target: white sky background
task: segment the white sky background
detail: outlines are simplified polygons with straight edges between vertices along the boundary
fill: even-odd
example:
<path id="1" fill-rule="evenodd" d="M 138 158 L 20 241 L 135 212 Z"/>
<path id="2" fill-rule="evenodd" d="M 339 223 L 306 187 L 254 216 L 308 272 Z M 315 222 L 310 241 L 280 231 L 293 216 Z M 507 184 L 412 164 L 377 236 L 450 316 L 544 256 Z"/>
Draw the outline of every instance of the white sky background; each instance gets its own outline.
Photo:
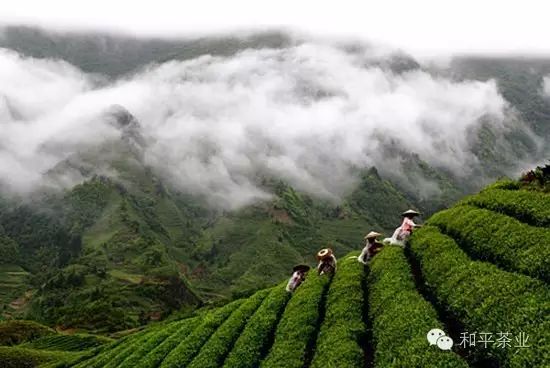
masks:
<path id="1" fill-rule="evenodd" d="M 158 0 L 153 1 L 101 0 L 90 1 L 58 0 L 19 0 L 15 1 L 2 1 L 0 8 L 0 23 L 7 24 L 22 23 L 60 29 L 111 30 L 121 31 L 138 35 L 151 35 L 168 37 L 226 32 L 230 30 L 283 27 L 316 35 L 356 37 L 401 48 L 418 56 L 427 56 L 469 52 L 529 54 L 550 54 L 549 30 L 548 26 L 550 2 L 542 0 L 491 0 L 431 1 L 427 0 L 401 1 L 392 0 L 368 1 L 272 0 L 268 1 L 246 0 L 215 1 L 211 0 L 188 1 Z"/>

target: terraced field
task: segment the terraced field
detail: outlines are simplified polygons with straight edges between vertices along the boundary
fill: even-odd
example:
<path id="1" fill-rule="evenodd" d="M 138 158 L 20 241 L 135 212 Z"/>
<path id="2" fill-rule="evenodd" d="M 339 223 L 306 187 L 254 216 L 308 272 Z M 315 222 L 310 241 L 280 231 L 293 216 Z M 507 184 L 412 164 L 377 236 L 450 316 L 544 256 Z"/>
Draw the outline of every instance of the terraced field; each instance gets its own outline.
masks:
<path id="1" fill-rule="evenodd" d="M 56 351 L 81 351 L 98 347 L 105 344 L 111 343 L 113 340 L 105 337 L 101 337 L 93 335 L 76 334 L 72 335 L 54 334 L 56 335 L 45 336 L 21 345 L 23 347 L 34 349 L 38 349 Z"/>
<path id="2" fill-rule="evenodd" d="M 337 273 L 332 277 L 311 272 L 293 295 L 286 292 L 283 283 L 191 318 L 154 326 L 111 343 L 95 347 L 91 341 L 86 352 L 79 356 L 61 356 L 56 364 L 46 351 L 41 352 L 49 367 L 136 367 L 141 368 L 202 367 L 259 367 L 266 368 L 351 367 L 503 367 L 514 368 L 550 366 L 550 289 L 548 282 L 550 255 L 550 195 L 518 189 L 512 186 L 492 186 L 478 195 L 467 198 L 452 208 L 436 214 L 413 236 L 407 249 L 387 245 L 366 267 L 357 261 L 358 252 L 339 257 Z M 429 331 L 436 328 L 445 331 L 455 342 L 450 352 L 429 344 L 426 337 Z M 64 339 L 54 336 L 48 336 L 17 348 L 51 349 L 50 342 Z"/>
<path id="3" fill-rule="evenodd" d="M 26 290 L 29 273 L 24 270 L 19 266 L 13 265 L 5 264 L 0 266 L 0 314 L 7 316 L 11 315 L 24 305 L 24 293 Z"/>

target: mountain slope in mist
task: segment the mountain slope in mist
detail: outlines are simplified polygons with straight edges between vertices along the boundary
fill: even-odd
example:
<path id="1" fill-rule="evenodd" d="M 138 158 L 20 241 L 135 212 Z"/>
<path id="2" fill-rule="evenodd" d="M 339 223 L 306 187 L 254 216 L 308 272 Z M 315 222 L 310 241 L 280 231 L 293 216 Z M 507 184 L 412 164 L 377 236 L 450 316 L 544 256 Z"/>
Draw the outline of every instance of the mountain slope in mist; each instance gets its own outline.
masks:
<path id="1" fill-rule="evenodd" d="M 362 44 L 301 39 L 279 33 L 187 40 L 140 40 L 115 36 L 50 33 L 26 28 L 9 28 L 0 34 L 0 226 L 0 252 L 19 255 L 0 266 L 15 281 L 0 286 L 5 317 L 26 315 L 59 326 L 106 330 L 135 326 L 162 317 L 183 307 L 191 309 L 205 300 L 249 294 L 284 277 L 295 263 L 308 262 L 320 247 L 331 246 L 339 255 L 361 247 L 364 234 L 372 229 L 389 234 L 400 221 L 399 213 L 412 206 L 429 215 L 498 176 L 511 175 L 549 155 L 549 100 L 541 91 L 550 60 L 493 63 L 482 58 L 457 61 L 444 70 L 426 67 L 403 53 Z"/>
<path id="2" fill-rule="evenodd" d="M 274 198 L 227 213 L 211 209 L 203 199 L 183 194 L 164 186 L 150 171 L 127 157 L 123 160 L 110 162 L 119 175 L 112 180 L 89 171 L 89 162 L 79 166 L 80 171 L 92 177 L 61 196 L 53 194 L 40 202 L 23 206 L 15 204 L 3 210 L 1 219 L 8 232 L 23 245 L 21 251 L 24 256 L 18 263 L 33 274 L 24 288 L 5 301 L 6 305 L 29 290 L 34 292 L 25 309 L 17 310 L 5 305 L 6 315 L 25 316 L 63 327 L 75 327 L 98 330 L 107 330 L 133 327 L 198 302 L 190 285 L 205 299 L 246 295 L 285 276 L 294 264 L 310 261 L 320 246 L 329 245 L 339 253 L 347 252 L 360 245 L 366 228 L 389 229 L 399 220 L 397 214 L 390 214 L 386 209 L 410 207 L 410 202 L 390 183 L 381 179 L 374 169 L 363 173 L 360 186 L 338 205 L 299 192 L 279 180 L 264 178 L 262 185 L 274 191 Z M 62 169 L 76 169 L 74 157 L 71 164 L 59 165 L 51 176 L 60 175 Z"/>
<path id="3" fill-rule="evenodd" d="M 64 60 L 76 66 L 85 72 L 103 74 L 113 77 L 117 77 L 137 71 L 147 64 L 164 62 L 171 60 L 183 60 L 192 59 L 205 54 L 220 55 L 232 55 L 244 49 L 276 48 L 287 46 L 293 43 L 292 39 L 283 33 L 275 32 L 267 32 L 259 34 L 252 34 L 248 37 L 237 37 L 225 36 L 182 40 L 176 39 L 143 39 L 126 36 L 93 33 L 67 34 L 60 32 L 51 32 L 29 27 L 17 27 L 11 26 L 0 31 L 0 47 L 12 49 L 24 55 L 37 58 L 47 58 Z"/>
<path id="4" fill-rule="evenodd" d="M 4 185 L 31 190 L 41 181 L 41 174 L 84 147 L 95 146 L 117 134 L 104 120 L 103 114 L 110 106 L 118 104 L 129 110 L 141 122 L 145 139 L 150 143 L 144 158 L 150 166 L 185 190 L 205 194 L 225 208 L 235 208 L 270 196 L 254 184 L 254 176 L 260 173 L 278 177 L 311 194 L 339 199 L 357 183 L 356 168 L 377 167 L 382 176 L 409 187 L 421 199 L 438 197 L 439 183 L 421 175 L 414 180 L 407 174 L 409 157 L 413 155 L 470 191 L 503 174 L 521 169 L 524 164 L 544 158 L 548 139 L 544 119 L 522 113 L 527 109 L 511 97 L 518 94 L 523 85 L 516 83 L 507 88 L 507 73 L 468 73 L 462 66 L 440 71 L 423 67 L 404 53 L 363 44 L 301 39 L 286 36 L 287 42 L 246 43 L 251 39 L 265 35 L 239 36 L 231 54 L 219 51 L 232 42 L 220 39 L 202 39 L 205 48 L 196 48 L 181 41 L 190 58 L 164 60 L 153 45 L 165 45 L 162 40 L 129 40 L 116 36 L 49 33 L 25 28 L 9 28 L 3 31 L 3 46 L 23 53 L 15 54 L 6 50 L 1 54 L 3 67 L 0 113 L 4 118 L 6 136 L 0 143 L 0 169 L 11 167 L 10 172 L 2 172 Z M 136 67 L 130 62 L 124 76 L 103 71 L 128 57 L 116 54 L 120 49 L 140 55 Z M 85 51 L 94 52 L 105 43 L 94 69 L 82 74 L 83 65 L 72 58 Z M 532 91 L 536 83 L 542 84 L 543 68 L 533 68 L 531 81 L 523 87 Z M 33 51 L 33 45 L 42 45 L 56 61 Z M 549 101 L 541 96 L 533 110 L 544 111 Z M 25 82 L 35 93 L 31 97 L 21 83 Z M 521 80 L 523 71 L 510 70 Z"/>
<path id="5" fill-rule="evenodd" d="M 286 291 L 287 277 L 246 297 L 212 308 L 199 309 L 192 315 L 178 316 L 142 329 L 122 332 L 125 337 L 113 342 L 92 336 L 56 335 L 43 326 L 26 322 L 0 324 L 9 346 L 0 348 L 0 358 L 23 365 L 33 360 L 54 365 L 79 368 L 112 366 L 117 367 L 304 367 L 384 367 L 388 366 L 419 367 L 504 367 L 517 368 L 545 366 L 550 348 L 547 306 L 550 301 L 548 286 L 550 249 L 545 246 L 550 238 L 550 195 L 550 165 L 529 171 L 520 181 L 502 180 L 434 215 L 419 229 L 415 230 L 406 248 L 387 244 L 365 265 L 357 261 L 358 251 L 339 253 L 336 273 L 319 275 L 313 267 L 293 292 Z M 502 348 L 496 339 L 477 351 L 461 343 L 462 329 L 494 331 L 500 328 L 522 337 L 526 325 L 528 340 L 538 342 L 527 349 L 520 343 Z M 280 183 L 281 199 L 295 204 L 293 211 L 284 204 L 291 214 L 301 212 L 307 200 Z M 433 328 L 441 328 L 455 343 L 448 346 L 429 346 Z M 56 350 L 55 354 L 45 355 L 43 349 Z M 373 170 L 366 175 L 374 180 L 377 173 Z M 522 239 L 519 244 L 511 233 Z M 306 263 L 315 266 L 311 258 Z M 100 349 L 89 349 L 101 344 Z"/>
<path id="6" fill-rule="evenodd" d="M 410 201 L 389 182 L 383 180 L 374 168 L 360 174 L 360 185 L 338 204 L 299 192 L 279 179 L 266 177 L 258 178 L 258 186 L 273 194 L 272 198 L 229 212 L 213 208 L 204 197 L 186 194 L 163 182 L 144 162 L 145 143 L 141 134 L 141 125 L 128 111 L 119 106 L 113 106 L 105 112 L 105 119 L 121 133 L 119 138 L 104 142 L 101 146 L 80 152 L 59 163 L 45 174 L 47 183 L 61 183 L 71 177 L 85 182 L 61 193 L 45 188 L 43 193 L 34 194 L 32 200 L 7 200 L 0 215 L 0 220 L 22 255 L 5 265 L 30 271 L 25 282 L 3 299 L 5 316 L 25 316 L 65 328 L 74 327 L 104 331 L 133 327 L 164 316 L 172 311 L 200 303 L 195 293 L 206 299 L 248 294 L 283 277 L 294 264 L 310 260 L 320 246 L 329 245 L 339 252 L 349 251 L 361 244 L 364 231 L 369 228 L 390 229 L 400 218 L 388 209 L 410 207 Z M 12 302 L 25 294 L 24 304 L 15 309 Z"/>

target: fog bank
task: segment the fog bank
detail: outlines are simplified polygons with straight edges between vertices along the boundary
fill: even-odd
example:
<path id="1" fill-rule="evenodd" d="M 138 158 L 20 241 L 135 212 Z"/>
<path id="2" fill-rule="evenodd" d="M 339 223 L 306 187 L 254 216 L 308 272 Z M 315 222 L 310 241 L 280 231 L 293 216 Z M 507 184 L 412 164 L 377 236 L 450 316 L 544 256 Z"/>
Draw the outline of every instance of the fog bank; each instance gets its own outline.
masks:
<path id="1" fill-rule="evenodd" d="M 354 180 L 349 168 L 390 167 L 383 148 L 390 144 L 417 155 L 435 168 L 444 168 L 461 177 L 479 164 L 471 151 L 469 138 L 482 121 L 499 131 L 507 130 L 507 103 L 498 92 L 495 82 L 464 81 L 458 82 L 435 76 L 419 68 L 399 73 L 381 63 L 384 54 L 369 48 L 348 49 L 326 42 L 306 42 L 299 45 L 278 49 L 246 50 L 230 57 L 202 56 L 188 61 L 171 61 L 158 65 L 152 65 L 131 77 L 106 82 L 97 76 L 88 75 L 61 61 L 24 58 L 11 51 L 0 49 L 0 182 L 15 192 L 29 191 L 41 184 L 42 174 L 69 156 L 118 137 L 121 133 L 102 117 L 103 112 L 114 104 L 122 105 L 135 116 L 148 143 L 144 156 L 147 164 L 155 168 L 167 180 L 185 190 L 209 196 L 227 208 L 235 208 L 270 195 L 255 183 L 258 172 L 277 176 L 310 193 L 328 198 L 337 198 L 353 186 Z"/>

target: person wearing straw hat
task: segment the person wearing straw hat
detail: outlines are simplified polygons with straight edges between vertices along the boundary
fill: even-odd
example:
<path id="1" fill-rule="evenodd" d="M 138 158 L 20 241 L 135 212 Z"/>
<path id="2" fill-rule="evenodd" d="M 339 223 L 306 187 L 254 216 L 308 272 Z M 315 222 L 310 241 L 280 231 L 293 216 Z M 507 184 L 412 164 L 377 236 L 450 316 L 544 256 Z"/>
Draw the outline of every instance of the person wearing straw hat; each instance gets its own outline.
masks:
<path id="1" fill-rule="evenodd" d="M 308 271 L 309 271 L 310 267 L 306 265 L 298 265 L 293 267 L 293 273 L 287 284 L 286 289 L 287 292 L 294 292 L 301 283 L 305 280 L 305 276 Z"/>
<path id="2" fill-rule="evenodd" d="M 374 231 L 371 231 L 366 235 L 364 239 L 366 239 L 366 244 L 357 260 L 365 265 L 374 255 L 380 251 L 383 246 L 383 244 L 377 241 L 377 237 L 383 235 L 379 233 Z"/>
<path id="3" fill-rule="evenodd" d="M 331 248 L 324 248 L 319 251 L 316 256 L 319 262 L 317 269 L 319 275 L 322 275 L 326 273 L 335 273 L 337 266 L 337 261 L 335 257 Z"/>
<path id="4" fill-rule="evenodd" d="M 414 217 L 418 216 L 421 214 L 415 210 L 409 209 L 401 214 L 403 218 L 403 221 L 400 227 L 397 228 L 391 238 L 387 238 L 383 241 L 385 242 L 389 241 L 392 245 L 393 244 L 404 246 L 406 242 L 412 233 L 414 228 L 422 227 L 418 224 L 413 221 Z"/>

